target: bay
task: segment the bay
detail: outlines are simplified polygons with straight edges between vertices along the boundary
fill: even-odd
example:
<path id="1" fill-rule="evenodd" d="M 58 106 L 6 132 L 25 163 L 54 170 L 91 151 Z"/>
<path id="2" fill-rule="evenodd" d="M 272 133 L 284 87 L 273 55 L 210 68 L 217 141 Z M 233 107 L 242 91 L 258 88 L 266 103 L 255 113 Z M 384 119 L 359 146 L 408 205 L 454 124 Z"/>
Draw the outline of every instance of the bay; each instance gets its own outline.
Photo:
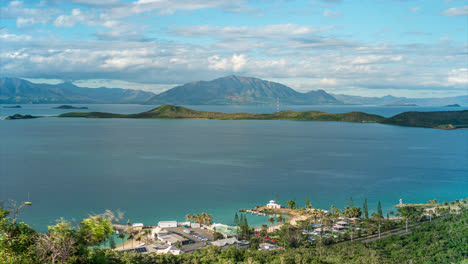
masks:
<path id="1" fill-rule="evenodd" d="M 298 204 L 303 205 L 307 194 L 314 207 L 329 208 L 332 204 L 340 208 L 349 204 L 349 197 L 353 197 L 355 205 L 361 206 L 364 198 L 368 198 L 370 210 L 375 210 L 380 199 L 385 212 L 390 212 L 401 197 L 404 202 L 423 202 L 436 198 L 441 202 L 468 197 L 468 130 L 442 130 L 359 123 L 256 120 L 243 121 L 195 120 L 80 119 L 45 118 L 30 120 L 0 121 L 0 200 L 9 199 L 25 201 L 29 192 L 33 205 L 22 209 L 21 219 L 42 231 L 61 217 L 79 220 L 91 213 L 100 213 L 107 209 L 125 211 L 125 220 L 155 225 L 159 220 L 184 220 L 186 214 L 206 212 L 212 214 L 215 222 L 230 224 L 237 209 L 262 205 L 279 196 L 281 203 L 295 199 Z M 415 111 L 436 111 L 440 108 L 353 106 L 290 106 L 291 110 L 320 110 L 328 112 L 361 111 L 388 116 L 411 109 Z M 37 115 L 54 115 L 71 110 L 51 109 L 52 105 L 26 105 L 20 109 L 2 109 L 1 116 L 17 113 Z M 229 112 L 273 112 L 277 106 L 192 106 L 192 109 Z M 149 110 L 156 106 L 128 105 L 87 105 L 90 111 L 107 111 L 121 113 L 133 113 Z M 249 223 L 256 225 L 266 223 L 266 217 L 249 216 Z"/>

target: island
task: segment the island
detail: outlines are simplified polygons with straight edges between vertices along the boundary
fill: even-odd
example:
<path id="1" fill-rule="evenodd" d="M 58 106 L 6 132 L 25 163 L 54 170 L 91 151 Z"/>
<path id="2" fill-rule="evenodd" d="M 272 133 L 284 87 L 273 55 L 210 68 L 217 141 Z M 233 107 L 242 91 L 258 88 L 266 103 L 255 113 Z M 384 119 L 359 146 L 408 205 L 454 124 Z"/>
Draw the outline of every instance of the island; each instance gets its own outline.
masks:
<path id="1" fill-rule="evenodd" d="M 11 108 L 15 109 L 22 108 L 20 105 L 16 105 L 14 106 L 3 106 L 3 108 Z"/>
<path id="2" fill-rule="evenodd" d="M 52 108 L 55 109 L 88 109 L 88 107 L 76 107 L 69 105 L 62 105 L 60 106 Z"/>
<path id="3" fill-rule="evenodd" d="M 412 106 L 410 107 L 418 106 L 417 104 L 411 103 L 389 103 L 391 104 L 387 104 L 383 106 Z"/>
<path id="4" fill-rule="evenodd" d="M 458 104 L 451 104 L 450 105 L 446 105 L 443 107 L 462 107 Z"/>
<path id="5" fill-rule="evenodd" d="M 26 115 L 14 114 L 16 115 L 9 116 L 4 119 L 9 120 L 26 119 L 31 119 L 38 118 L 38 116 Z"/>
<path id="6" fill-rule="evenodd" d="M 99 112 L 72 112 L 59 115 L 60 118 L 72 117 L 93 118 L 127 118 L 150 119 L 198 119 L 221 120 L 285 120 L 308 121 L 338 121 L 347 122 L 376 123 L 405 126 L 446 129 L 468 128 L 468 110 L 458 111 L 418 112 L 406 112 L 387 118 L 377 115 L 360 112 L 338 113 L 329 113 L 318 111 L 284 111 L 268 114 L 246 113 L 229 113 L 200 111 L 189 109 L 181 106 L 167 105 L 163 105 L 149 111 L 136 114 L 122 114 Z"/>

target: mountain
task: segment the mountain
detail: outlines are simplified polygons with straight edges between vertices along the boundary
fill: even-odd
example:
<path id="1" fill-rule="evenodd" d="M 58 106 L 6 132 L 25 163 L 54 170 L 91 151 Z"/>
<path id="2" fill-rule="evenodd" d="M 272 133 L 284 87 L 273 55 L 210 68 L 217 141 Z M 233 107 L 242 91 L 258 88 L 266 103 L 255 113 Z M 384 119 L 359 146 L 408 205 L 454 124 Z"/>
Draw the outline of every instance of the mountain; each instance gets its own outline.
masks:
<path id="1" fill-rule="evenodd" d="M 402 126 L 412 126 L 432 128 L 442 128 L 446 129 L 457 128 L 468 128 L 468 110 L 461 111 L 448 111 L 426 112 L 405 112 L 386 119 L 380 123 L 386 124 L 390 124 Z"/>
<path id="2" fill-rule="evenodd" d="M 155 96 L 148 101 L 147 104 L 165 104 L 188 105 L 244 104 L 275 104 L 278 98 L 281 104 L 303 104 L 307 105 L 316 104 L 342 104 L 332 96 L 323 91 L 315 91 L 307 93 L 300 93 L 285 85 L 250 77 L 244 77 L 231 75 L 226 77 L 220 78 L 210 81 L 197 81 L 178 86 Z"/>
<path id="3" fill-rule="evenodd" d="M 442 106 L 451 104 L 468 105 L 468 95 L 462 96 L 451 97 L 437 98 L 416 98 L 396 97 L 389 95 L 381 97 L 369 97 L 355 96 L 339 94 L 332 94 L 336 99 L 342 101 L 346 104 L 371 105 L 394 105 L 415 104 L 419 106 Z"/>
<path id="4" fill-rule="evenodd" d="M 58 104 L 67 103 L 118 103 L 143 103 L 155 95 L 154 93 L 138 90 L 114 88 L 85 88 L 76 86 L 71 83 L 63 83 L 54 85 L 48 84 L 40 84 L 32 83 L 22 79 L 4 77 L 0 79 L 0 103 L 54 103 Z"/>

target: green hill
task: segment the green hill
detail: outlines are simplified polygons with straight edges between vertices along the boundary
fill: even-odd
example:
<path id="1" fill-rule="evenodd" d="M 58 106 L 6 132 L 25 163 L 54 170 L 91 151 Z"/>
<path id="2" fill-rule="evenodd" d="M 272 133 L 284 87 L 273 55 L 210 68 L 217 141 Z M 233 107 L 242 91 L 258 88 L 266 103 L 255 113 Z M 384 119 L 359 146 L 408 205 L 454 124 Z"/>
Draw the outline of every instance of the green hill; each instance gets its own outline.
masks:
<path id="1" fill-rule="evenodd" d="M 461 111 L 449 111 L 427 112 L 405 112 L 386 119 L 380 123 L 386 124 L 390 124 L 404 126 L 413 126 L 417 127 L 438 128 L 448 129 L 459 128 L 468 128 L 468 110 Z"/>
<path id="2" fill-rule="evenodd" d="M 468 127 L 468 110 L 458 111 L 424 112 L 407 112 L 399 114 L 389 118 L 385 118 L 381 116 L 360 112 L 338 113 L 329 113 L 318 111 L 284 111 L 276 113 L 267 114 L 245 113 L 229 113 L 200 111 L 189 109 L 181 106 L 167 105 L 162 105 L 152 110 L 136 114 L 119 114 L 96 112 L 73 112 L 60 115 L 58 117 L 74 117 L 97 118 L 133 118 L 156 119 L 200 119 L 223 120 L 286 120 L 309 121 L 337 121 L 354 122 L 377 123 L 405 126 L 436 128 L 446 129 L 463 128 Z"/>

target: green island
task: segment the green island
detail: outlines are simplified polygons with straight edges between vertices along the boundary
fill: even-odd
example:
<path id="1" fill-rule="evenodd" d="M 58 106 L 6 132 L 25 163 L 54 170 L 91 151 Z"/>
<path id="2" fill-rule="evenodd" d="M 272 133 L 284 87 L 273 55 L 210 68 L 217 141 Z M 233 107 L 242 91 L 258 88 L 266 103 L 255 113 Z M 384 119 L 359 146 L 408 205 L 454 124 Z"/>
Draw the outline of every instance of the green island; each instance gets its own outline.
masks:
<path id="1" fill-rule="evenodd" d="M 186 220 L 181 227 L 162 227 L 161 221 L 157 226 L 145 226 L 141 224 L 119 223 L 123 218 L 123 214 L 108 210 L 104 213 L 90 216 L 75 225 L 63 219 L 57 220 L 57 224 L 49 227 L 46 233 L 37 232 L 24 222 L 19 221 L 18 216 L 24 205 L 11 200 L 0 202 L 0 263 L 110 263 L 114 264 L 135 263 L 207 263 L 279 263 L 450 263 L 468 263 L 468 200 L 458 200 L 440 203 L 435 199 L 425 204 L 400 204 L 395 206 L 396 211 L 383 215 L 380 200 L 376 212 L 370 214 L 366 197 L 362 207 L 355 206 L 351 197 L 349 206 L 339 209 L 332 205 L 329 210 L 313 208 L 307 197 L 305 207 L 299 207 L 294 200 L 286 201 L 287 207 L 270 208 L 274 200 L 265 206 L 257 206 L 252 209 L 240 209 L 240 216 L 236 213 L 234 217 L 234 233 L 229 236 L 221 234 L 211 223 L 212 216 L 205 213 L 186 216 Z M 270 226 L 265 224 L 257 228 L 250 227 L 243 212 L 247 211 L 271 215 L 269 219 Z M 202 231 L 205 237 L 209 237 L 209 242 L 188 240 L 194 233 Z M 171 241 L 171 235 L 189 243 Z M 122 245 L 117 246 L 114 239 L 122 239 Z M 157 238 L 152 236 L 155 229 L 158 233 Z M 178 230 L 184 230 L 178 234 L 172 234 Z M 195 250 L 193 245 L 198 245 Z"/>
<path id="2" fill-rule="evenodd" d="M 468 128 L 468 110 L 458 111 L 418 112 L 406 112 L 387 118 L 377 115 L 360 112 L 338 113 L 329 113 L 318 111 L 284 111 L 268 114 L 244 113 L 229 113 L 200 111 L 189 109 L 181 106 L 167 105 L 162 105 L 152 110 L 136 114 L 119 114 L 99 112 L 72 112 L 59 115 L 58 117 L 106 118 L 130 118 L 153 119 L 199 119 L 222 120 L 286 120 L 309 121 L 337 121 L 387 124 L 405 126 L 447 129 L 464 128 Z"/>

